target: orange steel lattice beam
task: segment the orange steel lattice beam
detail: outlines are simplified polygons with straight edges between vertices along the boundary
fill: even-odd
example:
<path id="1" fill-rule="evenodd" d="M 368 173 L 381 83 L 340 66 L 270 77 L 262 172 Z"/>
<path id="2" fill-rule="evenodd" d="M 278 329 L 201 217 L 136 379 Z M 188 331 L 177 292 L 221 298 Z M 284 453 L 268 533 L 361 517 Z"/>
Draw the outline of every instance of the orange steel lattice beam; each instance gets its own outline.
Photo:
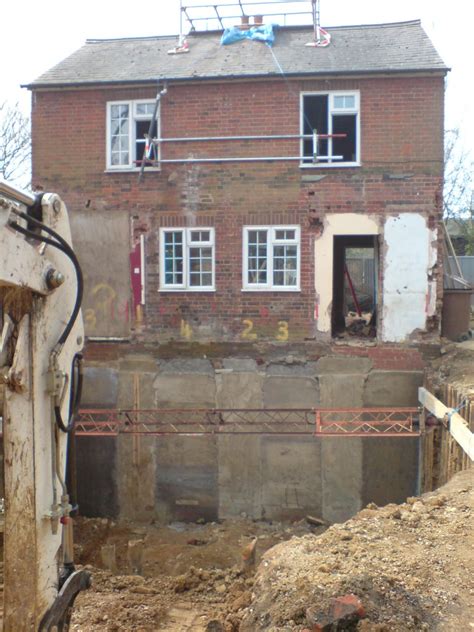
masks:
<path id="1" fill-rule="evenodd" d="M 335 436 L 414 436 L 419 434 L 418 422 L 419 410 L 415 408 L 367 408 L 347 409 L 322 408 L 318 409 L 156 409 L 144 410 L 122 409 L 84 409 L 79 412 L 75 425 L 77 436 L 116 436 L 120 434 L 176 435 L 233 434 L 267 434 L 290 435 Z"/>

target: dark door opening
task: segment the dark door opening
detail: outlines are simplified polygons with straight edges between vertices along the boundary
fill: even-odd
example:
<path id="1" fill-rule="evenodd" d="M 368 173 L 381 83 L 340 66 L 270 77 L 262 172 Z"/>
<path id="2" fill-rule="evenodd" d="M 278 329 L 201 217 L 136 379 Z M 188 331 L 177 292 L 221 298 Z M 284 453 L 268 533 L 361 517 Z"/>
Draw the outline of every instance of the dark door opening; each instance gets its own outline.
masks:
<path id="1" fill-rule="evenodd" d="M 342 338 L 347 336 L 368 337 L 375 337 L 377 329 L 378 263 L 378 245 L 377 236 L 369 235 L 346 236 L 334 236 L 333 275 L 332 328 L 332 336 Z"/>

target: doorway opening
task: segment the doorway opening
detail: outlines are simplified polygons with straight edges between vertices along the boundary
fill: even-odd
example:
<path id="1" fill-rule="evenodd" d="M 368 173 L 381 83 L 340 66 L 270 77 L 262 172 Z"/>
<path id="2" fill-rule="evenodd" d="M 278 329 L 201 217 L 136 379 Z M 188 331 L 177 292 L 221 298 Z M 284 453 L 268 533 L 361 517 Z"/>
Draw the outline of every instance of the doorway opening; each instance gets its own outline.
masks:
<path id="1" fill-rule="evenodd" d="M 377 331 L 378 264 L 378 237 L 373 235 L 346 235 L 342 236 L 334 236 L 333 273 L 332 330 L 332 336 L 336 338 L 352 337 L 375 338 Z"/>

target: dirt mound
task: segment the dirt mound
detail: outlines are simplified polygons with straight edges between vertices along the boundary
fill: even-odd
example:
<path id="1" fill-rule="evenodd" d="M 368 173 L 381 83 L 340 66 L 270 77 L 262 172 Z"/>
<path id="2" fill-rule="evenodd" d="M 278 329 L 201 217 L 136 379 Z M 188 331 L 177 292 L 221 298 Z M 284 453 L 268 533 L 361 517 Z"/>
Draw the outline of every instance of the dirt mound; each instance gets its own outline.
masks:
<path id="1" fill-rule="evenodd" d="M 71 630 L 78 632 L 102 630 L 109 632 L 126 631 L 155 632 L 159 630 L 174 632 L 217 630 L 225 629 L 222 622 L 227 618 L 226 629 L 237 629 L 243 610 L 250 604 L 253 585 L 254 567 L 249 567 L 243 556 L 250 546 L 257 564 L 263 553 L 276 544 L 297 535 L 323 531 L 323 527 L 303 521 L 290 525 L 275 523 L 255 522 L 245 519 L 199 525 L 176 523 L 166 526 L 118 524 L 106 519 L 78 519 L 75 531 L 77 562 L 89 570 L 93 577 L 92 589 L 79 595 L 74 608 Z M 140 574 L 133 574 L 130 553 L 130 542 L 138 543 L 142 554 Z M 114 571 L 105 569 L 101 552 L 104 547 L 114 552 Z"/>
<path id="2" fill-rule="evenodd" d="M 308 611 L 327 609 L 334 598 L 349 594 L 356 595 L 363 604 L 367 617 L 357 625 L 359 630 L 398 631 L 417 630 L 467 630 L 474 627 L 474 597 L 473 469 L 459 474 L 437 492 L 410 499 L 402 505 L 389 505 L 379 508 L 371 504 L 346 523 L 334 525 L 321 535 L 305 535 L 275 546 L 264 555 L 257 574 L 251 603 L 239 613 L 240 624 L 236 625 L 235 614 L 225 629 L 252 632 L 263 630 L 274 632 L 302 631 L 309 626 Z"/>

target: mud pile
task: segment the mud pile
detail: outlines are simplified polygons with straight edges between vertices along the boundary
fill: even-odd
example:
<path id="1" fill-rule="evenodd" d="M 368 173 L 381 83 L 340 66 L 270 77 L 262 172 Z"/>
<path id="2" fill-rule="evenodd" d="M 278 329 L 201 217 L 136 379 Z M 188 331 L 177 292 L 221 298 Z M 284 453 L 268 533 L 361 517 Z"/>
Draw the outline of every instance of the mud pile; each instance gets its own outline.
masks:
<path id="1" fill-rule="evenodd" d="M 351 629 L 370 631 L 445 630 L 459 631 L 474 628 L 474 584 L 473 469 L 456 475 L 444 488 L 418 498 L 411 498 L 402 505 L 388 505 L 380 509 L 371 504 L 346 523 L 334 525 L 320 536 L 306 535 L 275 546 L 264 555 L 258 570 L 249 606 L 239 613 L 240 621 L 238 629 L 242 632 L 266 630 L 273 632 L 290 632 L 316 628 L 310 613 L 327 609 L 334 598 L 350 594 L 356 595 L 362 603 L 367 616 Z"/>

